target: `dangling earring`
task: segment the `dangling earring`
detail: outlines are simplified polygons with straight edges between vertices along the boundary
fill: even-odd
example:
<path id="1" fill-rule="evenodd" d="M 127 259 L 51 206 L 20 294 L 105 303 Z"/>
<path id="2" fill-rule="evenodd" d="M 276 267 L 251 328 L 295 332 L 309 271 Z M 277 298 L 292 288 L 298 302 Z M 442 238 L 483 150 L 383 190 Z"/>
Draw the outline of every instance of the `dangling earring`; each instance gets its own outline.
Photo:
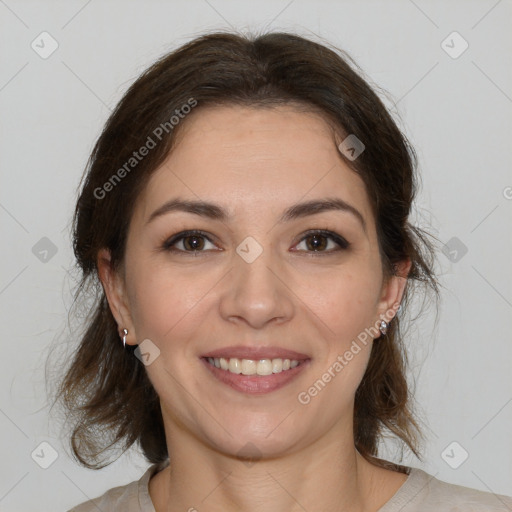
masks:
<path id="1" fill-rule="evenodd" d="M 388 328 L 388 324 L 386 321 L 382 320 L 381 321 L 379 329 L 382 335 L 385 335 L 387 332 Z"/>
<path id="2" fill-rule="evenodd" d="M 123 343 L 123 347 L 126 348 L 126 339 L 128 332 L 128 331 L 125 327 L 123 330 L 123 335 L 122 339 Z"/>

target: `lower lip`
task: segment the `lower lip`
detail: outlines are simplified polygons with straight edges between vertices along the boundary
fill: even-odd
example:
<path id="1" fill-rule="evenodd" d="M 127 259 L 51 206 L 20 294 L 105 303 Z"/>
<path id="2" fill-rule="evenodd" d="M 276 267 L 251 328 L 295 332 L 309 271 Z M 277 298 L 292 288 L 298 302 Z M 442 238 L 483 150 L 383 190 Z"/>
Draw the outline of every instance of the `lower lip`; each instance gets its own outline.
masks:
<path id="1" fill-rule="evenodd" d="M 266 376 L 236 374 L 229 371 L 220 369 L 210 364 L 205 358 L 201 358 L 202 362 L 215 377 L 223 383 L 240 392 L 252 394 L 265 394 L 280 389 L 300 374 L 309 364 L 310 360 L 302 361 L 299 365 L 294 368 Z"/>

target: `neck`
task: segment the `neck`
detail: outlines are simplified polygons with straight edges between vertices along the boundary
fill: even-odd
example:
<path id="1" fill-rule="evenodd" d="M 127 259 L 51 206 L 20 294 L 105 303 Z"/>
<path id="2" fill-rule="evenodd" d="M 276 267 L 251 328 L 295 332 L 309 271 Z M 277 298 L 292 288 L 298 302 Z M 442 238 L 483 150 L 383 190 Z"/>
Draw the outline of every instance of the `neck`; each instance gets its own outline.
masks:
<path id="1" fill-rule="evenodd" d="M 183 431 L 168 432 L 167 445 L 172 456 L 171 465 L 150 480 L 150 494 L 157 512 L 193 511 L 224 512 L 243 510 L 247 512 L 256 512 L 263 509 L 269 512 L 302 512 L 306 510 L 327 510 L 338 512 L 359 512 L 376 511 L 392 496 L 405 480 L 405 475 L 376 467 L 365 460 L 355 449 L 352 435 L 342 435 L 338 429 L 332 431 L 311 445 L 283 456 L 270 459 L 266 458 L 251 462 L 214 451 Z"/>

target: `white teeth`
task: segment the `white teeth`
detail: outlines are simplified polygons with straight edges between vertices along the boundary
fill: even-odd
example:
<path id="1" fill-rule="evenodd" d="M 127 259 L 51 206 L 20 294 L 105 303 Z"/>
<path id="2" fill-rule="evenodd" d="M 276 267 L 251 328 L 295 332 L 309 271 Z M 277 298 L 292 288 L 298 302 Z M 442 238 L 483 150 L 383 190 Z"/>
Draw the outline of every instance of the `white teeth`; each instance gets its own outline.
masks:
<path id="1" fill-rule="evenodd" d="M 213 366 L 236 374 L 265 376 L 282 372 L 294 368 L 299 365 L 299 360 L 294 360 L 277 358 L 275 359 L 264 359 L 258 360 L 231 358 L 214 358 L 208 357 L 208 362 Z"/>
<path id="2" fill-rule="evenodd" d="M 273 359 L 272 362 L 272 372 L 275 373 L 280 373 L 283 369 L 283 360 L 281 359 Z"/>
<path id="3" fill-rule="evenodd" d="M 242 365 L 241 363 L 242 373 L 244 375 L 252 375 L 256 374 L 257 366 L 257 365 L 256 361 L 247 359 L 242 359 Z"/>
<path id="4" fill-rule="evenodd" d="M 235 358 L 230 358 L 229 361 L 229 365 L 228 370 L 233 373 L 238 374 L 242 373 L 242 365 L 240 360 Z"/>
<path id="5" fill-rule="evenodd" d="M 272 361 L 268 359 L 262 359 L 264 360 L 260 360 L 257 364 L 257 374 L 260 375 L 271 375 L 273 372 L 272 365 Z"/>

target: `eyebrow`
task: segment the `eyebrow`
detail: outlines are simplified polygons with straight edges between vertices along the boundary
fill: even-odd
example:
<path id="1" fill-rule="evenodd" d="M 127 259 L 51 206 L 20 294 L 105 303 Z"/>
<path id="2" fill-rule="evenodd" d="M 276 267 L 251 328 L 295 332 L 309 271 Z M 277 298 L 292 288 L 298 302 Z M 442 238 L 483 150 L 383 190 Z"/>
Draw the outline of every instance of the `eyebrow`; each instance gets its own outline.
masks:
<path id="1" fill-rule="evenodd" d="M 278 223 L 288 222 L 293 220 L 328 211 L 339 211 L 352 214 L 360 223 L 366 234 L 366 223 L 364 217 L 356 208 L 340 198 L 326 198 L 319 200 L 313 200 L 295 204 L 286 209 L 278 221 Z M 184 212 L 193 214 L 215 220 L 225 222 L 230 220 L 230 216 L 224 208 L 216 204 L 200 200 L 189 200 L 173 199 L 168 201 L 154 211 L 147 220 L 146 224 L 161 216 L 171 212 Z"/>

